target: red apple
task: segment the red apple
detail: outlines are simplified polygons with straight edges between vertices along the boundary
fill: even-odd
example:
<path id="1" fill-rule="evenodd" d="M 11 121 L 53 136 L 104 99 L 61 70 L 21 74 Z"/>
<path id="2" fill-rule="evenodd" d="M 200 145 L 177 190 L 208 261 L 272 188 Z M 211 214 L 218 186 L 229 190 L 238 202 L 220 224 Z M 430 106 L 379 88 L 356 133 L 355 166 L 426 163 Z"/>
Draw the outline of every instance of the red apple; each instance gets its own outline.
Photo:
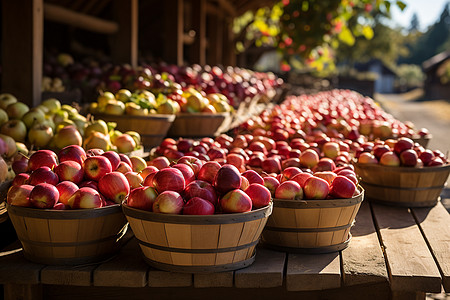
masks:
<path id="1" fill-rule="evenodd" d="M 296 182 L 292 180 L 288 180 L 281 183 L 280 184 L 275 191 L 275 199 L 299 200 L 303 198 L 303 191 L 300 185 Z"/>
<path id="2" fill-rule="evenodd" d="M 59 181 L 58 175 L 51 170 L 48 166 L 43 166 L 38 168 L 31 173 L 27 183 L 34 186 L 40 183 L 48 183 L 52 185 L 56 185 Z"/>
<path id="3" fill-rule="evenodd" d="M 129 195 L 130 191 L 130 185 L 127 179 L 123 173 L 113 171 L 113 172 L 108 173 L 99 179 L 98 184 L 100 193 L 110 200 L 120 204 Z"/>
<path id="4" fill-rule="evenodd" d="M 66 205 L 60 202 L 58 202 L 54 205 L 53 209 L 56 210 L 65 210 L 69 209 L 69 206 Z"/>
<path id="5" fill-rule="evenodd" d="M 197 179 L 202 180 L 208 182 L 212 184 L 217 173 L 221 166 L 217 161 L 206 161 L 202 166 L 197 174 Z"/>
<path id="6" fill-rule="evenodd" d="M 442 166 L 445 164 L 443 160 L 441 160 L 443 159 L 439 157 L 435 157 L 428 163 L 427 167 L 431 167 Z"/>
<path id="7" fill-rule="evenodd" d="M 153 187 L 160 193 L 167 191 L 172 191 L 180 193 L 184 190 L 185 186 L 185 180 L 183 174 L 178 168 L 166 168 L 162 169 L 155 173 L 153 180 Z M 147 177 L 143 182 L 146 182 Z"/>
<path id="8" fill-rule="evenodd" d="M 269 205 L 269 204 L 271 200 L 271 193 L 268 188 L 267 188 L 263 185 L 256 183 L 252 183 L 248 188 L 243 191 L 251 198 L 252 202 L 252 207 L 255 208 L 260 208 Z"/>
<path id="9" fill-rule="evenodd" d="M 417 165 L 418 159 L 418 157 L 416 151 L 412 149 L 409 149 L 402 151 L 399 156 L 401 163 L 401 165 L 409 167 L 413 167 Z"/>
<path id="10" fill-rule="evenodd" d="M 147 175 L 151 173 L 159 171 L 157 170 L 159 169 L 154 166 L 148 166 L 146 167 L 139 173 L 142 177 L 144 179 L 145 179 Z"/>
<path id="11" fill-rule="evenodd" d="M 291 179 L 291 180 L 297 182 L 303 189 L 305 185 L 305 182 L 308 178 L 312 177 L 312 174 L 304 172 L 305 173 L 302 173 L 298 174 Z"/>
<path id="12" fill-rule="evenodd" d="M 337 198 L 352 198 L 356 190 L 356 186 L 355 183 L 345 176 L 338 175 L 333 181 L 330 187 L 330 196 Z"/>
<path id="13" fill-rule="evenodd" d="M 31 172 L 39 168 L 39 167 L 46 166 L 52 169 L 57 165 L 57 156 L 53 151 L 49 150 L 38 150 L 31 155 L 28 161 L 28 172 Z"/>
<path id="14" fill-rule="evenodd" d="M 315 150 L 311 149 L 307 149 L 303 151 L 299 159 L 300 159 L 300 163 L 302 167 L 313 168 L 319 161 L 319 156 L 317 152 Z"/>
<path id="15" fill-rule="evenodd" d="M 79 209 L 98 208 L 103 206 L 103 202 L 99 192 L 89 187 L 82 187 L 75 192 L 67 201 L 68 205 L 73 209 Z"/>
<path id="16" fill-rule="evenodd" d="M 209 183 L 205 181 L 201 180 L 195 180 L 188 184 L 184 190 L 184 198 L 188 200 L 189 199 L 195 197 L 199 197 L 206 200 L 210 202 L 215 206 L 217 205 L 218 199 L 216 192 L 213 186 Z"/>
<path id="17" fill-rule="evenodd" d="M 29 198 L 31 192 L 34 187 L 35 186 L 25 184 L 18 186 L 14 185 L 9 188 L 7 194 L 7 203 L 11 205 L 18 206 L 29 207 L 33 206 Z"/>
<path id="18" fill-rule="evenodd" d="M 186 203 L 183 208 L 183 214 L 186 215 L 213 215 L 215 212 L 215 207 L 211 202 L 206 200 L 199 197 L 194 197 L 189 199 Z"/>
<path id="19" fill-rule="evenodd" d="M 327 181 L 323 179 L 318 177 L 312 176 L 305 181 L 304 190 L 305 197 L 308 199 L 324 199 L 328 196 L 330 188 L 328 183 Z"/>
<path id="20" fill-rule="evenodd" d="M 247 178 L 242 176 L 241 174 L 241 184 L 240 189 L 244 191 L 244 190 L 248 188 L 250 184 Z"/>
<path id="21" fill-rule="evenodd" d="M 373 148 L 373 154 L 378 161 L 384 153 L 387 152 L 391 151 L 390 147 L 388 145 L 384 144 L 378 144 L 380 145 L 375 145 Z"/>
<path id="22" fill-rule="evenodd" d="M 152 211 L 153 204 L 155 201 L 158 195 L 156 191 L 156 190 L 151 187 L 147 186 L 143 187 L 140 187 L 133 189 L 127 199 L 127 204 L 131 207 L 148 211 Z"/>
<path id="23" fill-rule="evenodd" d="M 176 148 L 177 146 L 178 151 L 180 151 L 184 153 L 191 151 L 191 150 L 193 146 L 193 139 L 184 138 L 180 138 L 176 143 Z"/>
<path id="24" fill-rule="evenodd" d="M 125 174 L 129 172 L 132 172 L 132 167 L 127 163 L 123 161 L 120 161 L 118 165 L 118 166 L 115 171 L 118 172 Z"/>
<path id="25" fill-rule="evenodd" d="M 98 155 L 99 156 L 93 156 L 87 157 L 85 161 L 84 162 L 83 168 L 84 170 L 85 176 L 88 180 L 92 180 L 99 181 L 102 177 L 111 172 L 112 172 L 112 167 L 110 162 L 108 158 L 107 157 Z"/>
<path id="26" fill-rule="evenodd" d="M 34 207 L 40 208 L 47 209 L 53 208 L 58 201 L 59 197 L 59 193 L 57 188 L 53 185 L 48 183 L 38 183 L 31 191 L 29 197 L 30 201 Z"/>
<path id="27" fill-rule="evenodd" d="M 250 157 L 247 163 L 248 166 L 253 167 L 260 168 L 262 165 L 262 163 L 265 159 L 266 158 L 264 154 L 260 152 L 254 152 Z"/>
<path id="28" fill-rule="evenodd" d="M 76 184 L 78 184 L 83 180 L 84 176 L 84 171 L 82 167 L 79 163 L 74 161 L 68 160 L 69 161 L 64 161 L 59 164 L 55 167 L 54 171 L 58 176 L 60 181 L 66 181 L 64 180 L 70 181 Z"/>
<path id="29" fill-rule="evenodd" d="M 269 189 L 273 198 L 275 195 L 275 191 L 280 184 L 278 180 L 274 177 L 270 176 L 267 176 L 263 177 L 264 182 L 264 186 Z"/>
<path id="30" fill-rule="evenodd" d="M 257 183 L 263 185 L 264 185 L 264 180 L 256 171 L 252 170 L 245 170 L 241 175 L 246 178 L 249 182 L 249 184 Z"/>
<path id="31" fill-rule="evenodd" d="M 240 213 L 247 212 L 252 210 L 252 201 L 250 197 L 243 191 L 239 189 L 234 189 L 227 192 L 224 196 L 220 198 L 219 203 L 220 208 L 221 212 L 226 213 Z"/>
<path id="32" fill-rule="evenodd" d="M 76 184 L 70 181 L 62 181 L 56 185 L 56 187 L 59 193 L 59 197 L 58 202 L 59 202 L 65 205 L 68 205 L 68 200 L 79 188 Z"/>
<path id="33" fill-rule="evenodd" d="M 111 164 L 112 170 L 114 171 L 118 168 L 119 164 L 121 161 L 121 159 L 118 153 L 110 150 L 111 151 L 107 151 L 101 154 L 101 156 L 103 156 L 107 157 Z"/>
<path id="34" fill-rule="evenodd" d="M 128 155 L 127 155 L 123 153 L 119 153 L 120 160 L 126 163 L 131 167 L 132 165 L 132 163 Z M 100 154 L 99 154 L 100 156 L 103 152 Z"/>
<path id="35" fill-rule="evenodd" d="M 203 164 L 203 162 L 198 158 L 191 156 L 186 155 L 182 157 L 177 161 L 177 164 L 183 163 L 191 167 L 194 172 L 194 173 L 196 177 Z"/>
<path id="36" fill-rule="evenodd" d="M 395 153 L 396 154 L 398 155 L 405 150 L 412 149 L 413 149 L 414 145 L 414 143 L 412 139 L 406 137 L 402 137 L 398 139 L 394 145 L 393 149 Z"/>
<path id="37" fill-rule="evenodd" d="M 324 158 L 320 158 L 317 164 L 313 167 L 313 171 L 315 172 L 326 171 L 333 171 L 336 167 L 335 163 L 332 159 L 327 157 L 322 157 Z"/>
<path id="38" fill-rule="evenodd" d="M 152 208 L 154 212 L 159 213 L 176 214 L 180 214 L 184 205 L 184 201 L 180 194 L 174 191 L 166 190 L 159 194 L 156 198 Z"/>
<path id="39" fill-rule="evenodd" d="M 418 158 L 422 160 L 422 161 L 425 166 L 429 166 L 428 165 L 434 157 L 434 155 L 433 151 L 432 151 L 428 149 L 425 150 L 419 154 Z"/>
<path id="40" fill-rule="evenodd" d="M 186 164 L 180 163 L 172 166 L 174 168 L 179 169 L 182 173 L 185 180 L 185 184 L 187 185 L 193 181 L 195 180 L 195 175 L 193 169 L 189 166 Z"/>
<path id="41" fill-rule="evenodd" d="M 146 161 L 141 157 L 140 156 L 132 155 L 134 156 L 130 156 L 130 158 L 132 169 L 135 172 L 141 172 L 147 165 Z"/>
<path id="42" fill-rule="evenodd" d="M 336 142 L 325 142 L 322 147 L 322 149 L 324 156 L 332 159 L 336 158 L 339 154 L 340 150 L 340 147 L 338 143 Z"/>
<path id="43" fill-rule="evenodd" d="M 281 165 L 283 170 L 290 167 L 294 167 L 301 168 L 300 159 L 296 157 L 294 158 L 290 157 L 292 158 L 288 158 L 282 161 Z"/>
<path id="44" fill-rule="evenodd" d="M 281 168 L 281 163 L 279 158 L 275 157 L 268 157 L 268 158 L 262 161 L 261 163 L 261 167 L 264 172 L 269 173 L 280 173 L 282 169 Z"/>
<path id="45" fill-rule="evenodd" d="M 321 171 L 319 172 L 315 172 L 314 175 L 315 176 L 323 179 L 327 181 L 330 186 L 331 184 L 335 178 L 336 178 L 337 174 L 331 171 Z"/>
<path id="46" fill-rule="evenodd" d="M 77 145 L 70 145 L 63 148 L 59 151 L 57 155 L 60 163 L 64 161 L 74 161 L 82 165 L 87 156 L 86 152 L 85 151 L 81 146 Z"/>
<path id="47" fill-rule="evenodd" d="M 144 180 L 140 174 L 140 173 L 135 172 L 131 171 L 124 174 L 128 181 L 130 186 L 130 189 L 134 189 L 142 186 L 142 184 Z"/>
<path id="48" fill-rule="evenodd" d="M 98 183 L 97 181 L 89 180 L 88 181 L 84 181 L 79 184 L 79 188 L 85 187 L 89 187 L 93 189 L 98 191 Z"/>
<path id="49" fill-rule="evenodd" d="M 14 178 L 12 182 L 12 186 L 19 186 L 25 184 L 27 184 L 28 180 L 30 176 L 28 173 L 18 173 Z"/>
<path id="50" fill-rule="evenodd" d="M 358 163 L 365 164 L 377 164 L 378 162 L 374 155 L 369 152 L 364 152 L 362 153 L 361 153 L 358 159 Z"/>
<path id="51" fill-rule="evenodd" d="M 224 164 L 218 171 L 215 177 L 213 185 L 219 193 L 224 194 L 232 190 L 240 188 L 242 182 L 241 175 L 238 169 L 234 166 L 229 164 Z"/>
<path id="52" fill-rule="evenodd" d="M 281 172 L 282 176 L 281 182 L 283 182 L 287 180 L 290 180 L 298 174 L 303 173 L 301 169 L 297 167 L 289 167 L 285 169 Z"/>
<path id="53" fill-rule="evenodd" d="M 243 156 L 239 154 L 235 153 L 229 153 L 228 155 L 227 153 L 226 160 L 227 164 L 230 164 L 236 166 L 240 172 L 244 172 L 245 170 L 245 160 Z"/>
<path id="54" fill-rule="evenodd" d="M 25 156 L 21 154 L 19 154 L 17 158 L 15 156 L 11 164 L 12 170 L 13 170 L 15 174 L 24 173 L 26 173 L 28 169 L 28 161 L 29 159 Z M 0 139 L 2 142 L 3 140 Z"/>
<path id="55" fill-rule="evenodd" d="M 400 161 L 399 157 L 393 152 L 391 151 L 384 153 L 381 157 L 379 161 L 380 164 L 386 166 L 398 166 L 400 165 Z"/>

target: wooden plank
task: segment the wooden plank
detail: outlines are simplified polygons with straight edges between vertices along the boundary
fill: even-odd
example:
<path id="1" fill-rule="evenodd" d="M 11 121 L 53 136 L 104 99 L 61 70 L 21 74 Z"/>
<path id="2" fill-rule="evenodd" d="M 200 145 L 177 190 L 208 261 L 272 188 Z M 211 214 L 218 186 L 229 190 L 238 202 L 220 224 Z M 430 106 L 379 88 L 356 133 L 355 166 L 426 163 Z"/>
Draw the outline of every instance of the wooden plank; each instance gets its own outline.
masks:
<path id="1" fill-rule="evenodd" d="M 90 265 L 88 266 L 74 266 L 70 267 L 64 266 L 48 266 L 42 269 L 41 274 L 41 283 L 44 284 L 72 285 L 79 286 L 88 286 L 92 285 L 92 274 L 97 265 Z"/>
<path id="2" fill-rule="evenodd" d="M 26 284 L 38 284 L 40 281 L 40 272 L 44 265 L 33 263 L 29 261 L 24 258 L 23 253 L 21 246 L 19 242 L 17 242 L 14 247 L 0 253 L 0 283 L 6 284 L 4 283 Z"/>
<path id="3" fill-rule="evenodd" d="M 115 17 L 118 24 L 118 31 L 113 35 L 111 51 L 113 60 L 117 64 L 128 63 L 134 68 L 137 67 L 138 61 L 138 0 L 115 0 L 113 3 Z"/>
<path id="4" fill-rule="evenodd" d="M 33 284 L 35 285 L 25 284 L 8 283 L 4 285 L 4 300 L 14 300 L 18 299 L 23 300 L 39 300 L 43 299 L 42 290 L 42 285 Z"/>
<path id="5" fill-rule="evenodd" d="M 208 44 L 207 51 L 208 56 L 207 57 L 207 63 L 211 65 L 217 65 L 222 63 L 223 49 L 223 29 L 224 23 L 223 16 L 221 11 L 217 12 L 217 13 L 210 15 L 207 19 L 208 24 L 207 25 Z"/>
<path id="6" fill-rule="evenodd" d="M 437 205 L 431 208 L 413 208 L 412 212 L 419 226 L 423 233 L 431 251 L 432 252 L 437 263 L 442 277 L 442 284 L 446 292 L 450 292 L 450 215 L 440 201 Z"/>
<path id="7" fill-rule="evenodd" d="M 37 106 L 41 101 L 42 66 L 43 64 L 43 0 L 19 0 L 17 1 L 2 1 L 2 59 L 1 63 L 2 69 L 2 91 L 14 94 L 20 101 L 25 103 L 30 106 Z M 20 20 L 20 26 L 18 26 L 18 20 Z"/>
<path id="8" fill-rule="evenodd" d="M 286 253 L 274 251 L 260 247 L 257 247 L 255 260 L 253 264 L 245 268 L 235 271 L 235 286 L 239 288 L 266 288 L 282 286 L 284 277 L 283 273 L 286 257 Z"/>
<path id="9" fill-rule="evenodd" d="M 151 268 L 148 273 L 148 287 L 187 287 L 192 286 L 193 278 L 192 280 L 193 275 L 188 273 L 184 273 L 172 272 L 163 271 Z"/>
<path id="10" fill-rule="evenodd" d="M 164 15 L 165 13 L 164 21 L 165 23 L 164 28 L 165 32 L 164 37 L 164 59 L 169 63 L 176 64 L 180 66 L 183 65 L 183 56 L 184 20 L 184 0 L 165 0 L 163 6 L 164 4 Z"/>
<path id="11" fill-rule="evenodd" d="M 215 287 L 213 288 L 222 287 L 226 287 L 230 288 L 233 287 L 233 272 L 217 272 L 219 273 L 201 274 L 194 274 L 194 287 L 199 288 L 204 288 Z"/>
<path id="12" fill-rule="evenodd" d="M 123 287 L 144 287 L 147 283 L 147 276 L 148 266 L 143 259 L 141 251 L 137 241 L 134 237 L 133 239 L 126 244 L 120 251 L 116 257 L 106 262 L 101 264 L 98 268 L 94 270 L 93 277 L 93 282 L 94 286 Z"/>
<path id="13" fill-rule="evenodd" d="M 192 28 L 195 32 L 195 38 L 194 42 L 192 46 L 191 58 L 190 63 L 202 65 L 205 65 L 206 61 L 206 0 L 192 0 Z"/>
<path id="14" fill-rule="evenodd" d="M 378 240 L 377 234 L 372 217 L 369 204 L 364 200 L 355 219 L 355 224 L 351 229 L 352 238 L 348 247 L 341 252 L 343 267 L 343 274 L 344 284 L 348 286 L 352 285 L 382 282 L 388 283 L 388 275 L 382 250 Z"/>
<path id="15" fill-rule="evenodd" d="M 236 54 L 234 37 L 230 24 L 232 24 L 232 19 L 228 18 L 224 18 L 223 35 L 222 34 L 223 40 L 223 53 L 222 62 L 224 66 L 235 66 L 236 64 Z"/>
<path id="16" fill-rule="evenodd" d="M 441 288 L 441 279 L 439 271 L 427 246 L 413 217 L 409 212 L 407 208 L 394 207 L 372 204 L 372 209 L 385 251 L 388 265 L 388 270 L 391 282 L 391 288 L 393 291 L 418 292 L 440 292 Z"/>
<path id="17" fill-rule="evenodd" d="M 337 288 L 341 287 L 340 263 L 339 252 L 334 253 L 320 254 L 289 254 L 288 258 L 286 276 L 286 289 L 289 291 L 306 291 L 321 290 Z"/>

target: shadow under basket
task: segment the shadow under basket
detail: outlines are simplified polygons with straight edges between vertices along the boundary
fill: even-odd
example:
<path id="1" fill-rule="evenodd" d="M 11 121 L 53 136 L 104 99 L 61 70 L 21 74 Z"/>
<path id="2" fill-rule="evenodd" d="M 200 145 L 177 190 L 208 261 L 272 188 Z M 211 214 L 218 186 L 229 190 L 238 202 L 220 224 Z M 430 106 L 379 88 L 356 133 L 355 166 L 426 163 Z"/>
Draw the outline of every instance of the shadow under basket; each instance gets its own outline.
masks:
<path id="1" fill-rule="evenodd" d="M 272 205 L 245 213 L 206 215 L 183 215 L 155 213 L 133 208 L 123 204 L 122 208 L 139 243 L 145 260 L 150 265 L 161 270 L 186 273 L 206 273 L 228 271 L 244 268 L 252 264 L 255 258 L 255 248 L 268 218 L 272 211 Z"/>
<path id="2" fill-rule="evenodd" d="M 121 247 L 121 239 L 126 232 L 128 225 L 119 204 L 105 207 L 92 209 L 64 210 L 39 209 L 7 205 L 8 213 L 18 237 L 23 247 L 23 252 L 26 259 L 37 263 L 53 265 L 76 265 L 100 262 L 111 257 Z"/>
<path id="3" fill-rule="evenodd" d="M 168 132 L 168 136 L 175 137 L 189 137 L 193 138 L 200 137 L 213 137 L 219 135 L 219 134 L 228 130 L 229 129 L 222 126 L 227 123 L 231 117 L 230 113 L 181 113 L 176 115 L 176 117 L 173 123 Z"/>
<path id="4" fill-rule="evenodd" d="M 364 192 L 363 188 L 359 187 L 360 193 L 355 197 L 348 199 L 312 200 L 295 200 L 273 199 L 274 208 L 272 213 L 262 234 L 262 244 L 266 247 L 281 251 L 296 253 L 307 253 L 311 254 L 335 252 L 347 248 L 351 238 L 350 229 L 354 222 L 357 213 L 364 197 Z"/>
<path id="5" fill-rule="evenodd" d="M 431 167 L 421 167 L 423 168 L 385 166 L 374 164 L 361 164 L 357 163 L 355 166 L 355 171 L 361 178 L 361 184 L 366 191 L 366 196 L 368 200 L 390 205 L 406 207 L 430 207 L 436 205 L 439 200 L 439 197 L 444 187 L 450 172 L 450 165 Z"/>

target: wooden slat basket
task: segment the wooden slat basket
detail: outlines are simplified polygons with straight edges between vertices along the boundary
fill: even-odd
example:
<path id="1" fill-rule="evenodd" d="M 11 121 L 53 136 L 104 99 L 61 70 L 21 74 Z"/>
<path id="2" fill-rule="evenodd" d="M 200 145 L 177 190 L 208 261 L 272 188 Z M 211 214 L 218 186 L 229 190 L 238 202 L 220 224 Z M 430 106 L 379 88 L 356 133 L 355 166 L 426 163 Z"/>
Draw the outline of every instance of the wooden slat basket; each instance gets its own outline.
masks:
<path id="1" fill-rule="evenodd" d="M 178 215 L 155 213 L 132 208 L 123 203 L 122 208 L 139 243 L 144 257 L 148 264 L 162 270 L 186 273 L 206 273 L 228 271 L 243 268 L 253 263 L 255 256 L 255 247 L 259 240 L 261 233 L 272 210 L 272 205 L 246 213 L 207 215 L 209 216 L 193 215 Z"/>
<path id="2" fill-rule="evenodd" d="M 355 166 L 355 171 L 361 178 L 361 184 L 366 191 L 366 196 L 369 200 L 391 205 L 407 207 L 430 207 L 436 205 L 439 200 L 439 197 L 444 187 L 450 172 L 450 165 L 431 167 L 416 168 L 406 167 L 396 167 L 384 166 L 376 164 L 361 164 L 357 163 Z"/>
<path id="3" fill-rule="evenodd" d="M 262 243 L 264 246 L 278 250 L 296 253 L 326 253 L 338 251 L 346 248 L 351 239 L 350 229 L 354 222 L 357 213 L 364 197 L 364 189 L 359 187 L 360 193 L 354 197 L 349 199 L 309 200 L 291 200 L 273 199 L 274 206 L 273 211 L 262 234 Z"/>
<path id="4" fill-rule="evenodd" d="M 131 131 L 137 131 L 141 136 L 142 143 L 145 148 L 151 148 L 159 145 L 166 136 L 168 131 L 175 119 L 175 115 L 165 114 L 153 114 L 146 116 L 116 115 L 100 114 L 96 114 L 94 118 L 102 119 L 107 122 L 115 122 L 117 125 L 117 129 L 122 132 Z"/>
<path id="5" fill-rule="evenodd" d="M 226 113 L 183 113 L 177 114 L 175 120 L 169 130 L 168 135 L 172 137 L 189 137 L 193 138 L 200 137 L 213 137 L 218 135 L 228 130 L 228 126 L 222 126 L 231 122 L 231 116 L 228 112 Z"/>
<path id="6" fill-rule="evenodd" d="M 119 204 L 94 209 L 62 210 L 38 209 L 7 205 L 8 213 L 18 237 L 23 247 L 24 256 L 29 260 L 38 263 L 54 265 L 75 265 L 99 262 L 112 256 L 121 247 L 121 239 L 127 230 L 128 225 Z"/>

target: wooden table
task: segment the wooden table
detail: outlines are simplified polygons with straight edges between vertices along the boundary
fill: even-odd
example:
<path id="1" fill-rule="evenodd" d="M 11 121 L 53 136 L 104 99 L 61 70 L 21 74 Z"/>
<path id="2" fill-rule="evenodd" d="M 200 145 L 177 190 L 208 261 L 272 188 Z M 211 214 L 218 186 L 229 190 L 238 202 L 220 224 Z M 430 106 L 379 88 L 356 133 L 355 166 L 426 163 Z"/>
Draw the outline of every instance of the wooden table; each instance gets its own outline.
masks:
<path id="1" fill-rule="evenodd" d="M 263 299 L 425 299 L 425 292 L 438 293 L 443 289 L 450 292 L 450 216 L 441 203 L 432 208 L 398 208 L 380 205 L 364 201 L 351 232 L 353 236 L 348 248 L 336 253 L 311 255 L 279 252 L 258 247 L 255 262 L 247 268 L 231 272 L 204 274 L 189 274 L 161 271 L 148 266 L 142 258 L 138 244 L 130 231 L 127 235 L 129 240 L 117 255 L 109 260 L 98 264 L 70 267 L 50 266 L 31 263 L 24 259 L 18 241 L 0 252 L 0 283 L 4 285 L 5 299 L 122 299 L 195 299 L 211 297 L 215 300 L 236 298 Z"/>

